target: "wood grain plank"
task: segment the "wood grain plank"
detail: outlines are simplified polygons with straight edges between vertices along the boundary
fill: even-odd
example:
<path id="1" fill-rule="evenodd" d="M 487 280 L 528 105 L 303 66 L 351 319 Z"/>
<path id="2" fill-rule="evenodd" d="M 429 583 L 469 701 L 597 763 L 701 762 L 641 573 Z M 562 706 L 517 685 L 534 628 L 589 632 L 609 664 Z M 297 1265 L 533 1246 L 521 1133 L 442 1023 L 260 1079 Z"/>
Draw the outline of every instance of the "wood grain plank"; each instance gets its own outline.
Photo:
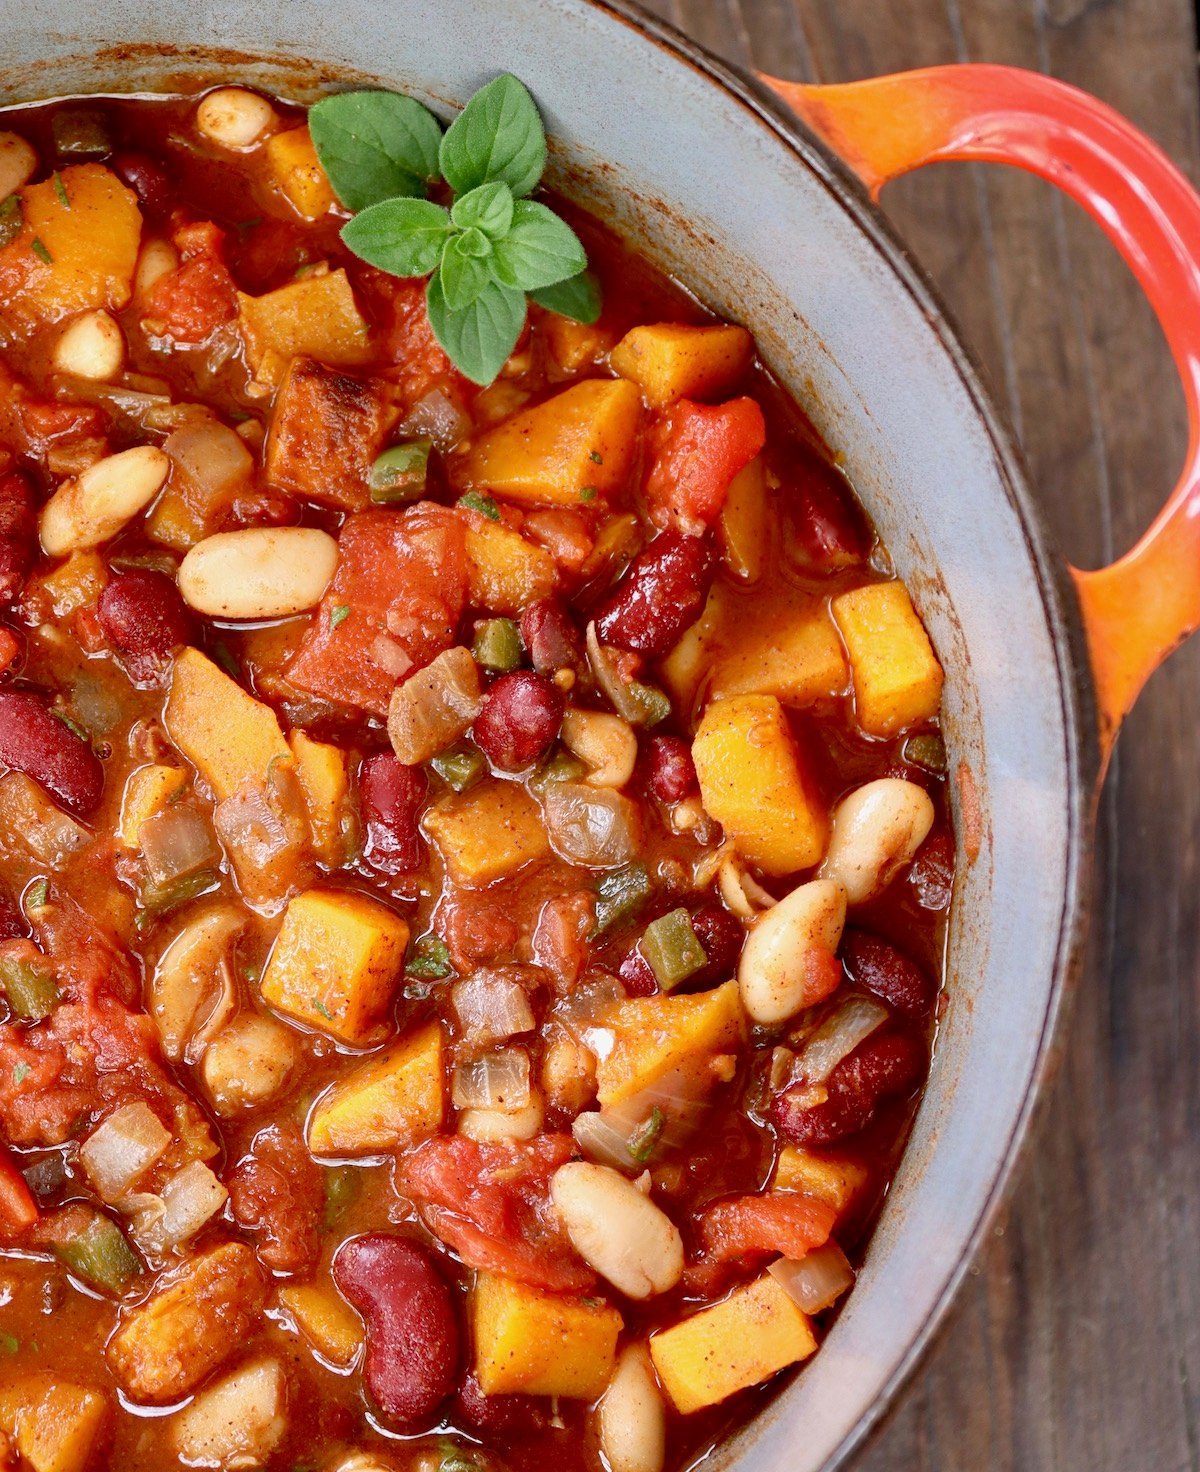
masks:
<path id="1" fill-rule="evenodd" d="M 1097 864 L 1099 907 L 1064 1064 L 1018 1189 L 936 1349 L 884 1429 L 856 1463 L 856 1472 L 1193 1472 L 1200 1470 L 1200 1068 L 1200 796 L 1193 736 L 1200 716 L 1200 651 L 1192 647 L 1158 674 L 1128 726 L 1102 802 Z M 1184 442 L 1181 397 L 1160 334 L 1136 286 L 1094 226 L 1041 183 L 1009 171 L 941 168 L 891 187 L 884 204 L 943 292 L 1020 438 L 1054 538 L 1080 564 L 1093 566 L 1129 544 L 1152 516 L 1176 473 Z M 951 60 L 1001 61 L 1047 71 L 1095 92 L 1144 127 L 1193 178 L 1200 178 L 1195 19 L 1186 0 L 897 0 L 885 7 L 872 0 L 659 0 L 655 8 L 729 60 L 799 78 L 841 79 Z"/>

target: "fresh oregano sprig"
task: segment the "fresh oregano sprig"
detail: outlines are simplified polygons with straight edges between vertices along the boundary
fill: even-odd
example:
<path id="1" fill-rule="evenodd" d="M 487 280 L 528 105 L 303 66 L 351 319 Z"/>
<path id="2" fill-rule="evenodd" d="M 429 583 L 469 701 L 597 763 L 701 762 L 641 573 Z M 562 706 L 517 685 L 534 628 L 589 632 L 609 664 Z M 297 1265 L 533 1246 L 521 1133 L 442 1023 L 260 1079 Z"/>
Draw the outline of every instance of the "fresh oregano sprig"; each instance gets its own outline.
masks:
<path id="1" fill-rule="evenodd" d="M 527 298 L 552 311 L 584 323 L 594 322 L 600 313 L 600 292 L 576 233 L 547 206 L 528 197 L 537 187 L 546 164 L 546 139 L 538 109 L 526 87 L 514 75 L 502 74 L 476 92 L 443 135 L 436 115 L 412 98 L 383 90 L 337 94 L 314 104 L 308 117 L 313 144 L 340 202 L 355 215 L 342 229 L 342 239 L 354 255 L 399 278 L 428 276 L 426 305 L 435 337 L 459 370 L 481 386 L 492 382 L 515 346 L 526 320 Z M 441 178 L 451 193 L 449 206 L 428 199 L 429 190 Z"/>

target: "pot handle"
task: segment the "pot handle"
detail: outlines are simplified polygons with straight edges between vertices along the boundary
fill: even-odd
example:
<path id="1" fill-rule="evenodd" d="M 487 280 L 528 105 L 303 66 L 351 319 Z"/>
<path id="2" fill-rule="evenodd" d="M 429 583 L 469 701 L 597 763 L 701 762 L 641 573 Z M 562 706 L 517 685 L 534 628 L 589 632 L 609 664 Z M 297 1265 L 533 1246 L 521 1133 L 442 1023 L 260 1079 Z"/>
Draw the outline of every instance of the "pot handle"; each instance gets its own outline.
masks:
<path id="1" fill-rule="evenodd" d="M 799 85 L 764 76 L 762 80 L 841 156 L 876 199 L 884 183 L 925 164 L 953 159 L 1007 163 L 1048 179 L 1083 206 L 1118 249 L 1154 307 L 1182 380 L 1189 422 L 1188 452 L 1180 479 L 1160 515 L 1133 548 L 1110 566 L 1093 571 L 1069 568 L 1080 601 L 1097 693 L 1105 755 L 1148 677 L 1200 623 L 1200 196 L 1157 145 L 1104 103 L 1061 81 L 1033 72 L 997 65 L 948 65 L 838 85 Z"/>

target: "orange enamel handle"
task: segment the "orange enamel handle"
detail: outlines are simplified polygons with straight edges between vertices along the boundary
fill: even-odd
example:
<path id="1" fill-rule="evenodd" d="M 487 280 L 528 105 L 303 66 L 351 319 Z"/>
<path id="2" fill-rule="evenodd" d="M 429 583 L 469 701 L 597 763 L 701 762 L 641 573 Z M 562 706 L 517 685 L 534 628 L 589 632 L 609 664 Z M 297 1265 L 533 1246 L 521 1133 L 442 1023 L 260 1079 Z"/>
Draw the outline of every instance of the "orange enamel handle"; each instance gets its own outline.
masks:
<path id="1" fill-rule="evenodd" d="M 1012 164 L 1053 182 L 1086 209 L 1122 254 L 1156 311 L 1183 383 L 1189 423 L 1188 453 L 1179 481 L 1160 515 L 1132 550 L 1108 567 L 1093 571 L 1070 570 L 1080 600 L 1099 705 L 1102 743 L 1105 753 L 1152 671 L 1200 624 L 1200 195 L 1158 147 L 1108 106 L 1069 85 L 1036 73 L 1000 66 L 970 64 L 939 67 L 840 85 L 799 85 L 767 77 L 762 79 L 837 152 L 876 197 L 886 182 L 925 164 L 956 159 Z"/>

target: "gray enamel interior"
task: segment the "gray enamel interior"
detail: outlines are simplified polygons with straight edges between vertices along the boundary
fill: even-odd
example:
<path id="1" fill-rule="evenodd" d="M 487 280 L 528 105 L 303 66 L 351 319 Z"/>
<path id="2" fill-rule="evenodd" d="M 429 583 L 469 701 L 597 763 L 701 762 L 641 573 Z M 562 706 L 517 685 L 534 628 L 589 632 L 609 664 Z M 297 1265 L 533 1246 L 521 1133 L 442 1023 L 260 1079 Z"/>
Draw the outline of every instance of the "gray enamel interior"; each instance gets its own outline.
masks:
<path id="1" fill-rule="evenodd" d="M 531 84 L 557 142 L 556 165 L 568 188 L 695 288 L 718 311 L 750 324 L 770 365 L 807 406 L 845 466 L 916 598 L 947 671 L 947 722 L 953 761 L 970 765 L 982 805 L 983 835 L 978 860 L 962 867 L 949 952 L 947 1008 L 927 1096 L 857 1287 L 821 1352 L 760 1420 L 720 1455 L 766 1472 L 810 1472 L 829 1466 L 860 1436 L 921 1346 L 959 1276 L 1024 1129 L 1053 1018 L 1076 906 L 1081 849 L 1072 686 L 1063 669 L 1056 606 L 996 436 L 935 306 L 894 251 L 882 245 L 865 207 L 831 186 L 818 150 L 786 142 L 758 110 L 612 12 L 581 0 L 401 0 L 383 6 L 372 0 L 257 0 L 253 5 L 137 0 L 48 1 L 10 11 L 0 97 L 15 101 L 85 90 L 159 90 L 168 75 L 213 76 L 205 50 L 229 49 L 272 60 L 224 57 L 224 73 L 305 98 L 326 75 L 372 76 L 431 100 L 460 101 L 498 69 L 513 69 Z M 197 49 L 169 59 L 107 52 L 119 42 Z"/>

